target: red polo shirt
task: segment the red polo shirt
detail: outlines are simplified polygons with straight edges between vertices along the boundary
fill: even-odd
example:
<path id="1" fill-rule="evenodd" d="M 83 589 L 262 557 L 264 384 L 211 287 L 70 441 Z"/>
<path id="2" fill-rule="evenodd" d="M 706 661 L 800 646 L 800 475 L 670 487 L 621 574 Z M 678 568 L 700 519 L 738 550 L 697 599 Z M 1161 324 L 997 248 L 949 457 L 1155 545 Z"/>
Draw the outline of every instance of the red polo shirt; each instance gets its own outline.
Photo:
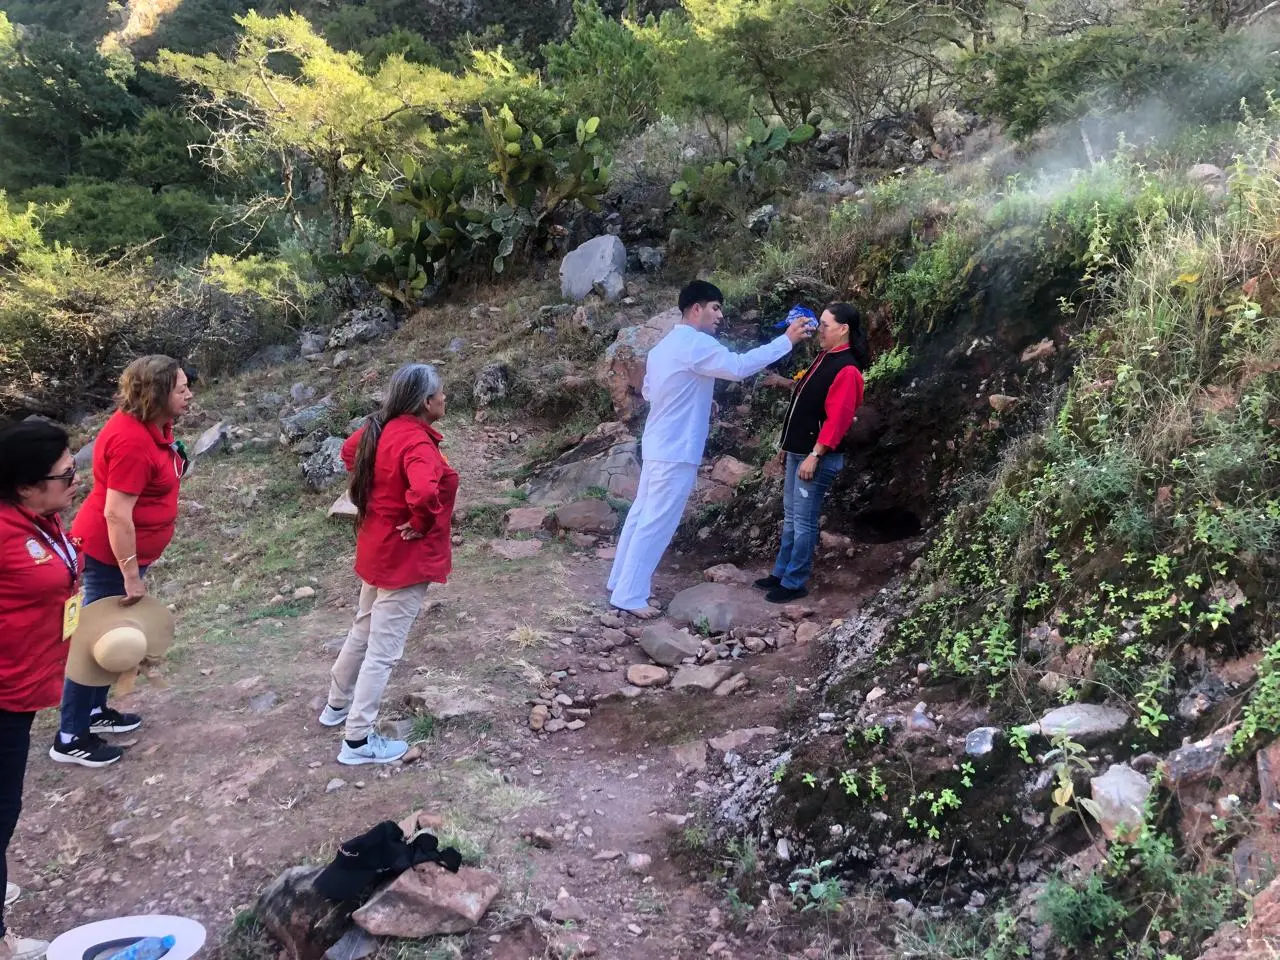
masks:
<path id="1" fill-rule="evenodd" d="M 459 478 L 439 449 L 442 434 L 412 415 L 403 415 L 390 420 L 382 430 L 376 453 L 370 498 L 357 538 L 355 571 L 364 582 L 383 589 L 399 589 L 426 582 L 445 583 L 451 570 L 451 524 Z M 349 471 L 353 468 L 363 428 L 345 441 L 341 455 Z M 405 541 L 396 528 L 409 521 L 424 537 Z"/>
<path id="2" fill-rule="evenodd" d="M 72 534 L 81 540 L 84 552 L 98 562 L 115 566 L 118 561 L 111 547 L 104 513 L 107 489 L 138 497 L 133 512 L 139 566 L 148 566 L 158 559 L 173 537 L 177 516 L 182 459 L 172 448 L 173 434 L 171 422 L 161 428 L 143 423 L 130 415 L 118 410 L 110 418 L 96 439 L 93 454 L 93 487 L 73 522 Z"/>
<path id="3" fill-rule="evenodd" d="M 64 605 L 76 589 L 81 560 L 65 540 L 59 518 L 39 518 L 12 503 L 0 502 L 0 711 L 31 712 L 57 705 L 61 697 L 68 646 L 62 639 Z M 77 570 L 74 578 L 59 550 Z"/>

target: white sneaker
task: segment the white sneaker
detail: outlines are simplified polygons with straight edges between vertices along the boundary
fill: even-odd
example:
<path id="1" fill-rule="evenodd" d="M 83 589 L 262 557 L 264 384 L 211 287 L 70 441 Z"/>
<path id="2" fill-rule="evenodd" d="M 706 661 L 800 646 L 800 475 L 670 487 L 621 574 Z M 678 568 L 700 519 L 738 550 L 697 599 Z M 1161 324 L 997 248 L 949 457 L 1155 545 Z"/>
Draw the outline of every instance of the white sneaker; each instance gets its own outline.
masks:
<path id="1" fill-rule="evenodd" d="M 0 960 L 40 960 L 44 955 L 50 943 L 44 941 L 18 937 L 10 930 L 0 942 Z"/>
<path id="2" fill-rule="evenodd" d="M 338 757 L 338 762 L 345 765 L 357 765 L 375 763 L 389 763 L 398 760 L 406 754 L 410 746 L 406 741 L 387 739 L 372 731 L 368 736 L 366 744 L 354 749 L 344 740 Z"/>
<path id="3" fill-rule="evenodd" d="M 21 896 L 21 889 L 14 883 L 8 882 L 6 886 L 4 901 L 5 908 L 11 905 Z"/>
<path id="4" fill-rule="evenodd" d="M 326 703 L 325 707 L 318 718 L 321 725 L 328 727 L 333 727 L 341 725 L 345 722 L 348 716 L 350 707 L 338 711 Z"/>

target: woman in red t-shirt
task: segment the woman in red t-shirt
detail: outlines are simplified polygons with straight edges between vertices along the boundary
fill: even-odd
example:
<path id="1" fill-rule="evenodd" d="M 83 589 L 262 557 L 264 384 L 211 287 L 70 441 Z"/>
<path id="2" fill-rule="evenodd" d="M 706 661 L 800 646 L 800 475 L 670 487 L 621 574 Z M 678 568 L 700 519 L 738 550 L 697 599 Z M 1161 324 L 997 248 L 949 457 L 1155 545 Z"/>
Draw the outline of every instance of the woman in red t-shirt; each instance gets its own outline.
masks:
<path id="1" fill-rule="evenodd" d="M 63 529 L 58 513 L 71 507 L 77 488 L 76 470 L 65 431 L 42 420 L 28 420 L 0 431 L 0 882 L 5 886 L 5 905 L 18 898 L 20 891 L 8 882 L 5 855 L 19 817 L 34 713 L 58 703 L 69 648 L 66 642 L 77 622 L 80 563 L 74 544 Z M 0 960 L 34 960 L 44 954 L 47 943 L 18 937 L 4 927 L 4 908 L 0 906 Z"/>
<path id="2" fill-rule="evenodd" d="M 351 474 L 350 496 L 358 511 L 355 570 L 362 582 L 356 617 L 331 672 L 329 699 L 318 721 L 327 727 L 346 725 L 338 762 L 349 765 L 393 762 L 409 750 L 406 741 L 382 738 L 375 729 L 383 694 L 393 667 L 403 654 L 407 636 L 419 612 L 429 583 L 445 583 L 451 568 L 451 521 L 459 480 L 438 447 L 443 437 L 432 425 L 445 415 L 445 392 L 435 368 L 425 364 L 406 364 L 392 376 L 383 408 L 343 445 L 342 457 Z"/>
<path id="3" fill-rule="evenodd" d="M 72 532 L 85 554 L 85 605 L 106 597 L 123 597 L 125 605 L 135 603 L 146 594 L 145 572 L 161 555 L 175 532 L 180 482 L 189 464 L 182 444 L 174 440 L 173 421 L 187 412 L 192 395 L 186 373 L 175 359 L 157 355 L 134 360 L 121 375 L 117 397 L 118 408 L 95 439 L 93 447 L 93 487 L 73 522 Z M 60 729 L 49 752 L 52 759 L 96 768 L 119 761 L 123 751 L 101 739 L 100 733 L 127 733 L 141 725 L 141 717 L 107 707 L 108 687 L 88 687 L 66 679 L 62 704 Z"/>

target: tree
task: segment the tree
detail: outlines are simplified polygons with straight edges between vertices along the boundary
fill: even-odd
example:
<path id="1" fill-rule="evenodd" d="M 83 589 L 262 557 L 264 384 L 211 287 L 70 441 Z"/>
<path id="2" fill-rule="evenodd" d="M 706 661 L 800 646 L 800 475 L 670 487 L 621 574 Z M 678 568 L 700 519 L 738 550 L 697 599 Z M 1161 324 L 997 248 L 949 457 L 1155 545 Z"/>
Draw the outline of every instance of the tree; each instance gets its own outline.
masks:
<path id="1" fill-rule="evenodd" d="M 825 39 L 822 20 L 811 13 L 812 4 L 805 0 L 683 0 L 695 32 L 711 43 L 704 52 L 709 58 L 698 65 L 704 84 L 717 84 L 725 73 L 766 97 L 776 115 L 790 126 L 804 122 L 833 74 L 843 66 L 834 57 L 798 56 L 798 52 L 818 49 Z"/>
<path id="2" fill-rule="evenodd" d="M 737 79 L 723 61 L 724 54 L 713 38 L 699 34 L 683 11 L 665 11 L 659 18 L 648 17 L 644 24 L 631 27 L 637 36 L 655 52 L 659 92 L 655 112 L 677 118 L 691 118 L 699 121 L 724 153 L 732 147 L 732 128 L 748 116 L 752 91 Z"/>
<path id="3" fill-rule="evenodd" d="M 297 194 L 296 172 L 299 161 L 319 169 L 329 215 L 331 251 L 339 251 L 354 223 L 353 196 L 358 178 L 379 168 L 392 153 L 414 155 L 436 143 L 436 129 L 458 121 L 462 107 L 475 96 L 477 84 L 429 66 L 408 63 L 401 55 L 390 56 L 374 73 L 367 72 L 359 54 L 335 52 L 298 14 L 266 18 L 252 12 L 238 19 L 242 32 L 233 55 L 226 59 L 212 54 L 197 56 L 161 51 L 157 70 L 190 86 L 193 111 L 211 128 L 208 162 L 223 173 L 242 174 L 270 160 L 278 164 L 284 195 L 280 202 L 293 213 Z"/>
<path id="4" fill-rule="evenodd" d="M 141 113 L 141 105 L 126 87 L 127 69 L 121 62 L 75 47 L 69 37 L 48 32 L 20 41 L 6 19 L 0 30 L 0 186 L 19 188 L 41 183 L 59 183 L 77 170 L 81 140 L 98 131 L 120 129 Z"/>
<path id="5" fill-rule="evenodd" d="M 201 166 L 198 150 L 207 145 L 207 131 L 188 117 L 170 110 L 148 109 L 133 127 L 110 131 L 100 131 L 82 140 L 80 150 L 80 172 L 84 177 L 108 181 L 128 181 L 157 191 L 170 186 L 200 187 L 208 184 L 211 172 Z"/>
<path id="6" fill-rule="evenodd" d="M 597 113 L 608 131 L 631 132 L 653 119 L 660 92 L 657 53 L 635 30 L 633 24 L 605 16 L 596 0 L 576 0 L 574 7 L 575 26 L 566 41 L 544 45 L 543 49 L 548 77 L 564 86 L 566 99 L 573 111 Z"/>
<path id="7" fill-rule="evenodd" d="M 949 79 L 950 71 L 936 52 L 944 42 L 961 46 L 959 24 L 970 26 L 973 22 L 954 7 L 914 0 L 830 0 L 811 11 L 823 41 L 807 51 L 795 51 L 796 56 L 828 60 L 840 66 L 828 76 L 822 92 L 823 99 L 848 121 L 850 140 L 849 159 L 850 173 L 860 157 L 862 141 L 869 126 L 882 117 L 900 117 L 934 98 L 939 81 Z"/>

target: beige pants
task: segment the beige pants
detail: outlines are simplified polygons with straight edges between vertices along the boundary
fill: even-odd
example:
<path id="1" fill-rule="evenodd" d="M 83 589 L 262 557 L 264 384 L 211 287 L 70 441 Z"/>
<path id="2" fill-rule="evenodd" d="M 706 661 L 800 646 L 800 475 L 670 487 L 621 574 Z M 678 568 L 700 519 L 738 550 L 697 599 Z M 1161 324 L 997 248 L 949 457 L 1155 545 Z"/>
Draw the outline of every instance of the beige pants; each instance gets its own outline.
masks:
<path id="1" fill-rule="evenodd" d="M 349 740 L 361 740 L 373 732 L 383 695 L 393 667 L 402 657 L 408 633 L 419 613 L 428 587 L 427 582 L 396 590 L 379 589 L 366 583 L 362 585 L 356 617 L 331 672 L 332 683 L 327 703 L 338 710 L 350 705 L 344 736 Z"/>

